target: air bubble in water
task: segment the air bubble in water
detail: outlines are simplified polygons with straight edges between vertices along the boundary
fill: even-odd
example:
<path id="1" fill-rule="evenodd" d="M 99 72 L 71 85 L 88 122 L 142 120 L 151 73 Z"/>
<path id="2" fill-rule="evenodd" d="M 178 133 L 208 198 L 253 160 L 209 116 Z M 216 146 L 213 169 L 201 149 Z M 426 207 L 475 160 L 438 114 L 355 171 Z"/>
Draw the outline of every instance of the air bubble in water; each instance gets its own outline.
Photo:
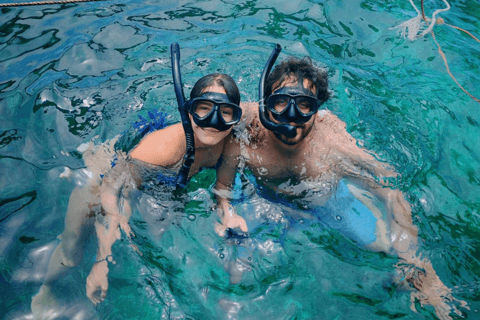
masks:
<path id="1" fill-rule="evenodd" d="M 261 167 L 257 169 L 258 173 L 263 176 L 268 174 L 268 171 L 265 167 Z"/>
<path id="2" fill-rule="evenodd" d="M 342 217 L 338 215 L 334 218 L 338 221 L 342 220 Z"/>
<path id="3" fill-rule="evenodd" d="M 193 214 L 190 214 L 189 213 L 188 218 L 190 221 L 194 221 L 196 218 L 197 217 Z"/>

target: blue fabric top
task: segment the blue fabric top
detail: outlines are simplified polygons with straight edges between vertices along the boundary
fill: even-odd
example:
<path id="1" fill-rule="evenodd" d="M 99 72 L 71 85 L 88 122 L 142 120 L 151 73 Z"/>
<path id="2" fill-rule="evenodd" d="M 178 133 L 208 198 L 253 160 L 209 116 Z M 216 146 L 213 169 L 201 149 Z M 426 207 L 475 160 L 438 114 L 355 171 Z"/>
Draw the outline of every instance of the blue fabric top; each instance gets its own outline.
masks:
<path id="1" fill-rule="evenodd" d="M 296 210 L 303 210 L 316 216 L 318 220 L 328 227 L 336 230 L 360 245 L 367 245 L 376 241 L 377 219 L 370 209 L 367 207 L 352 194 L 344 181 L 340 181 L 333 196 L 329 199 L 325 205 L 309 209 L 300 208 L 298 204 L 284 197 L 280 196 L 266 188 L 258 185 L 253 174 L 247 175 L 248 179 L 254 183 L 257 193 L 264 198 L 270 201 L 281 204 Z M 295 220 L 289 220 L 295 224 Z"/>

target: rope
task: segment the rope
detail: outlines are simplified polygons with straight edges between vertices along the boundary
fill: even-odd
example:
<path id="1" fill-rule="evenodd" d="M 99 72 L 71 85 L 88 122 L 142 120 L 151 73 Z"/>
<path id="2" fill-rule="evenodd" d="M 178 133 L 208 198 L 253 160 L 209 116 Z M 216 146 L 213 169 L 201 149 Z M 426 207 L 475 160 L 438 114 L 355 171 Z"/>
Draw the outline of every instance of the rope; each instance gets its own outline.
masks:
<path id="1" fill-rule="evenodd" d="M 480 99 L 477 98 L 471 94 L 459 84 L 459 83 L 456 79 L 451 72 L 449 67 L 447 61 L 446 57 L 441 48 L 435 37 L 435 36 L 432 30 L 432 35 L 433 39 L 437 45 L 438 47 L 439 52 L 445 64 L 447 72 L 450 76 L 455 82 L 459 88 L 460 88 L 468 95 L 473 99 L 478 102 L 480 103 Z"/>
<path id="2" fill-rule="evenodd" d="M 425 15 L 424 4 L 424 0 L 421 0 L 421 7 L 422 17 L 424 21 L 427 21 L 427 19 Z"/>
<path id="3" fill-rule="evenodd" d="M 443 0 L 446 5 L 446 8 L 442 9 L 436 9 L 432 15 L 432 16 L 430 24 L 428 28 L 424 30 L 420 36 L 424 36 L 430 32 L 431 31 L 432 31 L 434 26 L 437 21 L 436 16 L 440 13 L 448 11 L 451 8 L 449 2 L 448 4 L 447 0 Z M 423 6 L 423 4 L 424 0 L 421 0 Z M 426 22 L 429 20 L 425 20 Z M 443 21 L 443 20 L 444 19 L 440 20 Z"/>
<path id="4" fill-rule="evenodd" d="M 438 48 L 439 53 L 443 59 L 447 72 L 461 90 L 463 91 L 474 100 L 480 103 L 480 99 L 477 98 L 471 94 L 462 86 L 460 84 L 456 79 L 450 70 L 446 57 L 440 45 L 436 39 L 435 35 L 433 31 L 433 27 L 436 22 L 439 24 L 446 24 L 446 25 L 464 32 L 471 36 L 475 40 L 480 43 L 480 40 L 474 36 L 469 32 L 461 28 L 445 23 L 441 17 L 436 21 L 435 16 L 439 13 L 445 11 L 449 11 L 450 7 L 449 3 L 445 0 L 443 1 L 448 7 L 444 9 L 436 10 L 432 16 L 432 21 L 430 25 L 421 35 L 421 37 L 431 31 L 432 37 Z M 429 19 L 425 16 L 424 7 L 424 0 L 421 0 L 422 18 L 426 23 Z"/>
<path id="5" fill-rule="evenodd" d="M 447 24 L 445 22 L 445 26 L 446 25 L 453 28 L 457 29 L 464 32 L 469 35 L 475 40 L 478 42 L 480 42 L 480 40 L 474 36 L 474 35 L 467 31 L 463 29 L 453 25 Z"/>
<path id="6" fill-rule="evenodd" d="M 83 2 L 104 1 L 106 0 L 60 0 L 58 1 L 38 1 L 34 2 L 14 3 L 8 3 L 0 4 L 0 7 L 10 7 L 27 6 L 44 5 L 63 4 L 74 3 Z"/>
<path id="7" fill-rule="evenodd" d="M 411 41 L 417 40 L 420 30 L 424 28 L 425 23 L 422 19 L 422 13 L 414 4 L 413 0 L 408 0 L 417 13 L 417 16 L 409 20 L 404 22 L 397 26 L 388 29 L 393 30 L 398 28 L 398 32 L 403 38 L 407 37 Z"/>
<path id="8" fill-rule="evenodd" d="M 435 43 L 436 43 L 439 52 L 444 62 L 447 72 L 457 85 L 461 89 L 474 100 L 480 103 L 480 99 L 476 98 L 460 85 L 451 72 L 446 57 L 434 35 L 433 28 L 436 24 L 444 24 L 448 26 L 464 32 L 472 37 L 475 41 L 480 42 L 480 40 L 467 31 L 461 28 L 448 24 L 441 18 L 435 18 L 440 13 L 450 10 L 450 5 L 447 0 L 443 0 L 446 6 L 445 8 L 435 10 L 431 18 L 428 18 L 425 14 L 424 0 L 421 0 L 421 12 L 414 4 L 413 0 L 408 0 L 417 13 L 417 16 L 397 26 L 390 28 L 392 30 L 397 29 L 399 34 L 404 38 L 406 37 L 411 41 L 415 41 L 418 37 L 422 37 L 429 33 L 431 33 Z M 429 26 L 426 29 L 425 27 L 428 22 Z"/>

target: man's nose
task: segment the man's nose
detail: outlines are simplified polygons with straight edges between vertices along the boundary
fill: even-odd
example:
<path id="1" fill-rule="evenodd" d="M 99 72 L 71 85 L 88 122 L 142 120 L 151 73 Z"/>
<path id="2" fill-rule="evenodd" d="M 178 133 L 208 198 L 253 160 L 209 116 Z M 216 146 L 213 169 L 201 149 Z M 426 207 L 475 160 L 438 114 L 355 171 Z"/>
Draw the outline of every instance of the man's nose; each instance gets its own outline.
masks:
<path id="1" fill-rule="evenodd" d="M 288 117 L 291 119 L 295 119 L 296 117 L 295 107 L 295 103 L 293 99 L 289 102 L 287 113 L 288 111 Z"/>

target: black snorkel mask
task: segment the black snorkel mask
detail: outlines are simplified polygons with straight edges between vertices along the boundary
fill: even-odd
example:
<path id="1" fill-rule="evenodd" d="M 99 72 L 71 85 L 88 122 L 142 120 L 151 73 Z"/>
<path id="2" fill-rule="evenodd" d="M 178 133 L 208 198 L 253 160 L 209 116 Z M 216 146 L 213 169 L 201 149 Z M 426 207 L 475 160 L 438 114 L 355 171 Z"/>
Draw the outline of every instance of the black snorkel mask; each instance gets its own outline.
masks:
<path id="1" fill-rule="evenodd" d="M 268 98 L 266 102 L 268 110 L 270 111 L 274 119 L 282 123 L 288 123 L 292 122 L 301 124 L 309 121 L 318 110 L 321 104 L 319 100 L 315 97 L 311 91 L 299 86 L 292 87 L 284 87 L 276 91 L 271 95 Z"/>
<path id="2" fill-rule="evenodd" d="M 177 176 L 176 186 L 177 190 L 186 186 L 188 178 L 189 171 L 194 161 L 195 152 L 194 135 L 190 120 L 186 108 L 180 71 L 180 48 L 178 43 L 171 43 L 171 51 L 172 73 L 176 97 L 184 131 L 185 131 L 186 141 L 186 153 L 184 156 L 184 162 Z"/>
<path id="3" fill-rule="evenodd" d="M 191 100 L 187 101 L 187 108 L 197 126 L 204 128 L 209 127 L 222 131 L 228 130 L 240 121 L 242 114 L 242 109 L 225 94 L 214 92 L 204 92 L 202 95 Z"/>
<path id="4" fill-rule="evenodd" d="M 313 115 L 317 112 L 321 104 L 319 100 L 314 96 L 312 92 L 304 88 L 301 85 L 293 87 L 284 87 L 272 93 L 266 101 L 265 96 L 265 82 L 282 48 L 277 43 L 269 58 L 264 69 L 260 80 L 259 89 L 259 114 L 262 125 L 267 129 L 271 131 L 285 136 L 288 138 L 292 138 L 296 136 L 296 127 L 289 124 L 290 122 L 299 123 L 304 123 L 310 120 Z M 268 110 L 272 113 L 272 117 L 281 123 L 276 123 L 270 120 Z M 298 81 L 301 83 L 304 81 Z"/>

